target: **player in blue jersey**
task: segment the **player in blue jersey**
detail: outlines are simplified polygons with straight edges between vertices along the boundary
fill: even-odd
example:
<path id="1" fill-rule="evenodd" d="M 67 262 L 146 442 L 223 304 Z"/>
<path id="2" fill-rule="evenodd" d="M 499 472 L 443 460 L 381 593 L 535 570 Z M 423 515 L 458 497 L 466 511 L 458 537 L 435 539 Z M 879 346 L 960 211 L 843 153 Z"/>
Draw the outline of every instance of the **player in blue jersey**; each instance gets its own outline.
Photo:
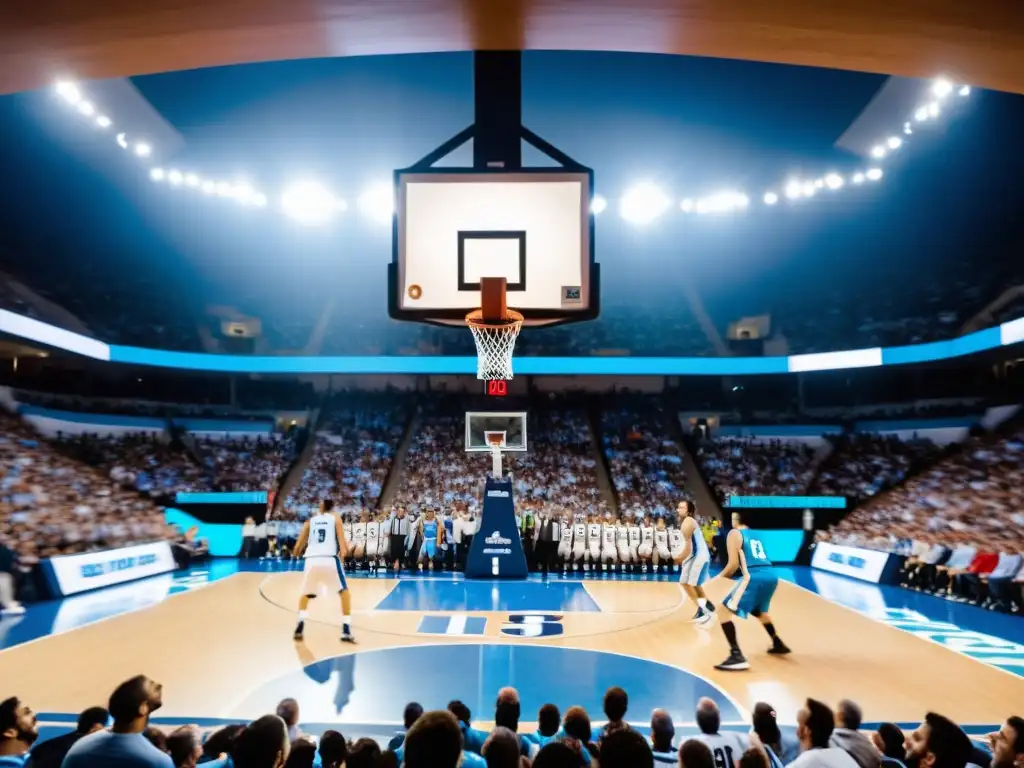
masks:
<path id="1" fill-rule="evenodd" d="M 778 655 L 789 654 L 790 650 L 777 635 L 768 612 L 770 604 L 778 583 L 778 578 L 761 541 L 743 524 L 740 514 L 733 513 L 733 528 L 727 536 L 728 563 L 720 574 L 720 578 L 727 578 L 738 572 L 740 579 L 721 603 L 730 613 L 742 618 L 753 616 L 758 618 L 771 638 L 773 645 L 767 652 Z M 748 670 L 749 665 L 739 646 L 734 622 L 730 618 L 722 621 L 722 629 L 730 646 L 730 656 L 714 668 L 725 671 Z"/>
<path id="2" fill-rule="evenodd" d="M 444 525 L 440 525 L 433 508 L 428 507 L 419 522 L 419 531 L 422 542 L 418 557 L 419 564 L 422 569 L 425 560 L 429 570 L 433 570 L 439 549 Z"/>

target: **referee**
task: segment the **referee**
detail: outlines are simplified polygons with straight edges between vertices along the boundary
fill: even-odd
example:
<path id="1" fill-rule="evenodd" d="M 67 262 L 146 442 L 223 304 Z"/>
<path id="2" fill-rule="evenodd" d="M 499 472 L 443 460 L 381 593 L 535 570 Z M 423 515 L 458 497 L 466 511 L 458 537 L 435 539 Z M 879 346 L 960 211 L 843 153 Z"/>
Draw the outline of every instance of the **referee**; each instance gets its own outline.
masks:
<path id="1" fill-rule="evenodd" d="M 409 531 L 409 522 L 406 516 L 406 511 L 404 507 L 392 511 L 387 523 L 389 527 L 389 559 L 393 564 L 396 573 L 401 571 L 401 565 L 405 555 L 406 541 Z"/>

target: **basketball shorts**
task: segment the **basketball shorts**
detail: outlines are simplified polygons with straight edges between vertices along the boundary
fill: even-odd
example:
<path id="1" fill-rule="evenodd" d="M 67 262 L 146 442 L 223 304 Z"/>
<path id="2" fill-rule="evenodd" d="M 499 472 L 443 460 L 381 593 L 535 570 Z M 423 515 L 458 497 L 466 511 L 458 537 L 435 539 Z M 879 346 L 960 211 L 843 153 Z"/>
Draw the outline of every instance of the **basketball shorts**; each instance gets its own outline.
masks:
<path id="1" fill-rule="evenodd" d="M 570 557 L 572 551 L 571 542 L 562 541 L 561 543 L 560 541 L 557 551 L 558 558 L 567 559 Z"/>
<path id="2" fill-rule="evenodd" d="M 638 548 L 638 555 L 641 557 L 650 557 L 653 552 L 653 543 L 641 543 Z"/>
<path id="3" fill-rule="evenodd" d="M 664 561 L 669 560 L 669 551 L 667 546 L 663 547 L 658 547 L 657 552 L 659 560 Z"/>
<path id="4" fill-rule="evenodd" d="M 706 557 L 694 557 L 692 556 L 681 564 L 680 583 L 695 587 L 701 586 L 708 580 L 709 574 L 710 560 Z"/>
<path id="5" fill-rule="evenodd" d="M 613 545 L 603 547 L 601 554 L 602 560 L 606 560 L 614 562 L 617 560 L 617 548 Z"/>
<path id="6" fill-rule="evenodd" d="M 352 551 L 358 548 L 363 550 L 364 552 L 367 544 L 366 539 L 357 539 L 352 542 Z"/>
<path id="7" fill-rule="evenodd" d="M 632 558 L 632 553 L 628 545 L 629 544 L 621 544 L 617 546 L 619 560 L 624 563 L 630 562 Z"/>
<path id="8" fill-rule="evenodd" d="M 437 542 L 433 540 L 428 541 L 424 541 L 420 550 L 420 557 L 426 557 L 432 559 L 436 558 L 437 550 Z"/>
<path id="9" fill-rule="evenodd" d="M 372 538 L 367 540 L 365 551 L 367 558 L 373 558 L 377 557 L 379 549 L 379 538 Z"/>
<path id="10" fill-rule="evenodd" d="M 331 594 L 347 590 L 347 582 L 340 558 L 336 557 L 323 556 L 306 558 L 304 564 L 304 575 L 302 589 L 302 594 L 308 597 L 317 597 L 322 586 Z"/>
<path id="11" fill-rule="evenodd" d="M 591 559 L 595 560 L 600 557 L 600 545 L 599 541 L 597 542 L 591 542 L 588 547 L 588 552 Z"/>
<path id="12" fill-rule="evenodd" d="M 577 560 L 583 558 L 585 551 L 586 551 L 584 545 L 581 543 L 574 546 L 572 554 L 574 559 Z"/>
<path id="13" fill-rule="evenodd" d="M 731 611 L 743 619 L 756 612 L 760 614 L 767 613 L 770 607 L 771 601 L 777 587 L 778 581 L 776 574 L 770 569 L 753 569 L 748 576 L 740 580 L 724 599 L 723 604 Z M 761 570 L 768 571 L 761 574 Z"/>

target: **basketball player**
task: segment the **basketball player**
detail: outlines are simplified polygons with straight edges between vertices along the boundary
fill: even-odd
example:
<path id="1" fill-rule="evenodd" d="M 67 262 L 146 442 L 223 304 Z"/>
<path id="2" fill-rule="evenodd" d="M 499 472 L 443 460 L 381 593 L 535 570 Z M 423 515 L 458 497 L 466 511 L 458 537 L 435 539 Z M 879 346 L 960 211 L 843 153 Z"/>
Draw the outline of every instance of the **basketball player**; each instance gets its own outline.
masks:
<path id="1" fill-rule="evenodd" d="M 728 578 L 738 572 L 741 578 L 721 603 L 732 614 L 744 619 L 749 615 L 757 617 L 772 640 L 772 646 L 767 653 L 783 655 L 791 652 L 778 636 L 768 613 L 772 597 L 777 587 L 778 579 L 771 562 L 767 557 L 762 542 L 753 536 L 743 523 L 740 513 L 733 513 L 733 529 L 728 534 L 726 539 L 728 562 L 718 578 Z M 722 621 L 722 629 L 730 646 L 730 656 L 714 668 L 725 671 L 748 670 L 749 665 L 738 644 L 735 625 L 731 618 Z"/>
<path id="2" fill-rule="evenodd" d="M 642 571 L 646 572 L 652 557 L 654 548 L 654 529 L 651 516 L 647 515 L 644 519 L 640 527 L 641 539 L 638 551 L 638 556 L 642 564 Z"/>
<path id="3" fill-rule="evenodd" d="M 378 559 L 380 553 L 379 542 L 380 544 L 381 525 L 380 514 L 375 517 L 370 517 L 367 523 L 366 530 L 366 540 L 365 553 L 367 562 L 371 571 L 376 571 Z"/>
<path id="4" fill-rule="evenodd" d="M 340 512 L 343 526 L 346 542 L 353 542 L 353 530 L 351 512 L 347 509 Z M 350 547 L 347 555 L 348 563 L 351 567 L 353 557 L 353 553 Z"/>
<path id="5" fill-rule="evenodd" d="M 616 543 L 618 558 L 623 570 L 626 570 L 631 562 L 631 553 L 628 540 L 628 527 L 625 521 L 621 517 L 617 520 L 616 531 Z"/>
<path id="6" fill-rule="evenodd" d="M 634 572 L 639 568 L 639 557 L 638 550 L 641 543 L 641 531 L 638 520 L 634 517 L 631 517 L 628 524 L 628 541 L 630 553 L 630 570 Z"/>
<path id="7" fill-rule="evenodd" d="M 425 513 L 418 522 L 419 534 L 422 542 L 418 556 L 418 566 L 422 569 L 424 560 L 426 560 L 428 570 L 433 570 L 435 560 L 440 547 L 443 526 L 439 525 L 434 508 L 428 507 Z"/>
<path id="8" fill-rule="evenodd" d="M 565 513 L 560 520 L 560 537 L 557 555 L 561 567 L 564 573 L 571 563 L 573 548 L 573 523 L 568 513 Z"/>
<path id="9" fill-rule="evenodd" d="M 702 531 L 697 522 L 695 506 L 692 502 L 685 500 L 678 503 L 677 510 L 681 523 L 682 550 L 675 556 L 675 562 L 681 565 L 680 584 L 684 592 L 697 604 L 698 608 L 692 621 L 699 622 L 712 617 L 715 610 L 714 605 L 707 599 L 703 586 L 708 580 L 710 561 L 710 554 Z"/>
<path id="10" fill-rule="evenodd" d="M 588 562 L 592 564 L 595 571 L 600 560 L 601 528 L 600 518 L 596 514 L 592 514 L 587 525 L 587 547 L 586 558 Z"/>
<path id="11" fill-rule="evenodd" d="M 607 571 L 610 564 L 613 569 L 617 561 L 616 526 L 609 513 L 602 526 L 602 544 L 601 555 L 602 571 Z"/>
<path id="12" fill-rule="evenodd" d="M 369 513 L 364 509 L 360 514 L 359 519 L 354 522 L 352 526 L 352 559 L 357 566 L 362 564 L 366 556 L 367 527 L 369 520 Z"/>
<path id="13" fill-rule="evenodd" d="M 577 515 L 576 520 L 573 526 L 573 563 L 576 570 L 582 570 L 584 567 L 584 562 L 586 555 L 586 547 L 587 527 L 585 519 L 582 515 Z"/>
<path id="14" fill-rule="evenodd" d="M 668 527 L 669 548 L 670 558 L 670 570 L 675 570 L 676 560 L 683 548 L 683 544 L 681 531 L 677 522 L 673 521 Z"/>
<path id="15" fill-rule="evenodd" d="M 295 550 L 295 557 L 305 555 L 302 593 L 299 599 L 298 621 L 294 633 L 294 640 L 299 641 L 303 640 L 304 624 L 310 599 L 317 597 L 320 585 L 339 591 L 343 619 L 341 641 L 355 643 L 350 626 L 351 598 L 341 561 L 348 553 L 349 548 L 340 516 L 334 510 L 334 501 L 326 498 L 321 503 L 319 513 L 307 520 L 302 529 Z"/>
<path id="16" fill-rule="evenodd" d="M 654 532 L 654 554 L 653 561 L 655 566 L 660 570 L 670 559 L 670 555 L 668 541 L 668 533 L 664 518 L 659 517 Z"/>

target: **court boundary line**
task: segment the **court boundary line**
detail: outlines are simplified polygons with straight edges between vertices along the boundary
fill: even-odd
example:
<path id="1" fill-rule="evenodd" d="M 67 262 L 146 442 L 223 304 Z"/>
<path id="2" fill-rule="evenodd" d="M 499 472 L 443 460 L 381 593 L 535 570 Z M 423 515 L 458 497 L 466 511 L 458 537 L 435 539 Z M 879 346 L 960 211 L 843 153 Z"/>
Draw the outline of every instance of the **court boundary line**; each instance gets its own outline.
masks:
<path id="1" fill-rule="evenodd" d="M 874 618 L 853 608 L 830 599 L 813 590 L 785 579 L 780 579 L 781 582 L 810 594 L 824 601 L 888 629 L 934 645 L 954 654 L 958 657 L 977 663 L 986 668 L 994 670 L 1012 678 L 1020 683 L 1024 684 L 1024 677 L 997 666 L 988 663 L 960 652 L 928 637 L 921 637 L 907 630 Z M 840 574 L 828 574 L 845 578 Z M 965 631 L 975 631 L 973 630 L 961 630 Z"/>
<path id="2" fill-rule="evenodd" d="M 673 663 L 634 656 L 626 653 L 601 649 L 585 648 L 569 645 L 554 645 L 543 643 L 525 645 L 509 642 L 494 642 L 440 643 L 435 642 L 400 646 L 388 646 L 360 651 L 358 645 L 349 653 L 326 656 L 313 663 L 318 663 L 360 653 L 368 654 L 372 653 L 410 648 L 446 648 L 454 646 L 503 646 L 511 648 L 524 647 L 579 651 L 608 655 L 635 660 L 639 659 L 647 663 L 668 667 L 700 680 L 719 693 L 728 701 L 743 719 L 739 721 L 727 721 L 740 723 L 744 726 L 749 726 L 752 717 L 751 712 L 728 692 L 722 689 L 713 681 L 701 674 Z M 260 685 L 252 688 L 236 701 L 244 702 Z M 273 680 L 264 681 L 264 685 Z"/>
<path id="3" fill-rule="evenodd" d="M 91 627 L 101 623 L 155 609 L 166 603 L 173 598 L 195 593 L 214 585 L 225 582 L 243 572 L 237 571 L 215 581 L 211 581 L 199 587 L 186 589 L 180 592 L 170 594 L 155 604 L 103 617 L 79 626 L 46 634 L 9 647 L 0 649 L 0 654 L 6 653 L 36 643 Z M 97 591 L 118 587 L 128 586 L 131 582 L 104 587 Z M 159 578 L 163 575 L 157 575 L 149 578 Z M 76 596 L 61 599 L 72 599 Z M 140 579 L 140 583 L 147 579 Z"/>
<path id="4" fill-rule="evenodd" d="M 610 615 L 641 615 L 645 614 L 666 612 L 671 614 L 677 612 L 686 602 L 687 596 L 683 590 L 676 585 L 680 596 L 676 604 L 670 607 L 631 611 L 607 611 L 602 607 L 600 602 L 596 596 L 590 592 L 586 582 L 581 580 L 584 589 L 597 606 L 600 612 Z M 650 583 L 671 583 L 669 582 L 655 581 Z M 642 624 L 639 626 L 646 626 L 646 624 Z"/>

